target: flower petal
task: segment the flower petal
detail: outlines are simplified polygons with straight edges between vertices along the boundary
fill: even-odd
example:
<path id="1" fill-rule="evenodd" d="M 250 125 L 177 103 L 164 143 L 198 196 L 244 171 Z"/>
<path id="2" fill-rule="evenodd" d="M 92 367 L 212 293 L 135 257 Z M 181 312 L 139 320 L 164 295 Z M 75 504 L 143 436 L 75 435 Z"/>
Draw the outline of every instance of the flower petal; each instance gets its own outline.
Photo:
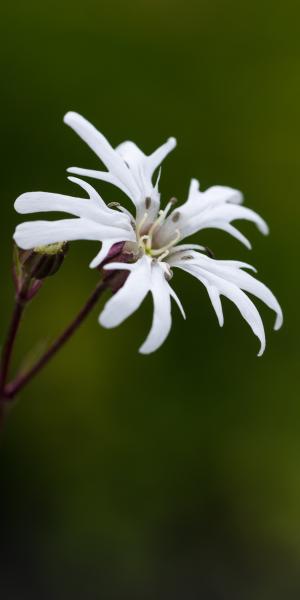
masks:
<path id="1" fill-rule="evenodd" d="M 71 111 L 65 116 L 64 121 L 77 132 L 84 141 L 91 147 L 107 168 L 108 172 L 84 169 L 76 167 L 69 168 L 69 172 L 104 180 L 114 184 L 130 197 L 137 209 L 137 219 L 138 223 L 143 217 L 146 210 L 149 223 L 156 215 L 159 207 L 160 197 L 157 187 L 152 185 L 152 177 L 155 170 L 168 154 L 176 145 L 176 140 L 171 138 L 164 144 L 149 156 L 145 155 L 133 142 L 128 141 L 124 142 L 114 149 L 100 132 L 81 116 Z"/>
<path id="2" fill-rule="evenodd" d="M 78 217 L 82 217 L 103 225 L 122 227 L 129 229 L 130 225 L 128 218 L 120 213 L 109 209 L 105 210 L 96 206 L 90 199 L 77 198 L 54 193 L 40 192 L 30 192 L 23 194 L 16 199 L 14 207 L 16 211 L 21 214 L 28 214 L 38 212 L 51 212 L 49 211 L 70 213 Z"/>
<path id="3" fill-rule="evenodd" d="M 158 179 L 155 186 L 152 184 L 152 178 L 155 170 L 169 153 L 176 146 L 176 142 L 175 138 L 169 138 L 169 140 L 149 156 L 145 155 L 134 142 L 128 141 L 121 143 L 116 149 L 130 170 L 135 180 L 140 192 L 138 201 L 135 201 L 137 212 L 137 222 L 141 221 L 146 211 L 148 216 L 144 222 L 144 226 L 153 221 L 158 211 L 160 203 L 160 195 L 158 191 Z"/>
<path id="4" fill-rule="evenodd" d="M 212 303 L 217 315 L 220 325 L 223 325 L 223 313 L 219 296 L 224 295 L 228 297 L 237 307 L 254 332 L 261 342 L 260 356 L 265 348 L 265 337 L 263 324 L 260 316 L 253 302 L 246 296 L 245 291 L 252 294 L 261 300 L 270 308 L 275 311 L 276 315 L 275 330 L 281 326 L 283 318 L 281 309 L 279 304 L 272 292 L 261 282 L 248 273 L 242 270 L 242 268 L 249 268 L 249 265 L 235 261 L 222 261 L 213 259 L 192 250 L 189 254 L 189 259 L 185 258 L 185 252 L 176 254 L 169 257 L 168 262 L 171 267 L 176 266 L 188 272 L 196 277 L 204 284 L 208 291 Z"/>
<path id="5" fill-rule="evenodd" d="M 121 236 L 123 237 L 113 239 L 113 238 L 108 239 L 103 241 L 102 246 L 100 250 L 95 257 L 90 263 L 89 266 L 90 268 L 94 268 L 98 267 L 101 263 L 107 256 L 110 249 L 113 245 L 119 242 L 123 242 L 125 237 Z"/>
<path id="6" fill-rule="evenodd" d="M 125 141 L 116 148 L 116 151 L 122 158 L 132 174 L 139 190 L 139 195 L 135 202 L 137 210 L 137 221 L 139 221 L 143 216 L 146 210 L 146 198 L 147 200 L 147 210 L 149 221 L 156 216 L 159 206 L 160 200 L 160 196 L 158 192 L 154 187 L 152 183 L 152 173 L 149 172 L 148 158 L 132 141 Z"/>
<path id="7" fill-rule="evenodd" d="M 138 195 L 138 190 L 134 180 L 129 170 L 122 159 L 109 143 L 105 137 L 87 120 L 76 112 L 68 112 L 64 118 L 64 122 L 74 130 L 89 146 L 96 154 L 107 168 L 117 180 L 119 180 L 126 189 L 128 194 L 132 199 Z"/>
<path id="8" fill-rule="evenodd" d="M 70 173 L 86 177 L 90 177 L 96 179 L 110 183 L 114 185 L 123 191 L 127 196 L 131 197 L 129 192 L 125 185 L 123 185 L 119 179 L 115 177 L 110 173 L 105 171 L 94 170 L 82 168 L 75 167 L 71 167 L 66 170 Z"/>
<path id="9" fill-rule="evenodd" d="M 222 277 L 224 276 L 235 285 L 241 289 L 253 295 L 262 301 L 272 310 L 276 313 L 276 319 L 274 327 L 275 330 L 279 329 L 283 322 L 283 317 L 281 308 L 275 296 L 265 284 L 258 280 L 250 274 L 242 270 L 244 268 L 251 268 L 251 266 L 244 263 L 232 261 L 223 261 L 213 260 L 203 255 L 202 262 L 204 268 L 211 270 L 217 275 Z"/>
<path id="10" fill-rule="evenodd" d="M 215 286 L 211 285 L 207 285 L 207 290 L 212 304 L 217 316 L 220 327 L 224 326 L 224 318 L 222 306 L 220 298 L 220 294 L 218 290 Z"/>
<path id="11" fill-rule="evenodd" d="M 180 240 L 203 229 L 210 228 L 217 228 L 225 231 L 243 243 L 249 248 L 251 248 L 249 241 L 236 228 L 231 225 L 232 221 L 240 219 L 251 221 L 256 224 L 261 233 L 266 235 L 269 231 L 266 223 L 257 213 L 250 209 L 240 205 L 242 201 L 242 196 L 240 192 L 228 187 L 214 186 L 202 193 L 199 188 L 199 182 L 196 180 L 192 180 L 187 201 L 180 207 L 175 209 L 169 216 L 157 234 L 158 241 L 163 245 L 169 242 L 174 237 L 174 231 L 178 229 L 180 233 Z"/>
<path id="12" fill-rule="evenodd" d="M 199 192 L 203 197 L 205 194 L 205 202 L 208 204 L 222 204 L 228 202 L 236 204 L 243 204 L 243 195 L 240 191 L 235 189 L 228 186 L 224 186 L 216 185 L 209 188 L 204 192 L 200 192 L 200 183 L 197 179 L 193 178 L 191 181 L 189 190 L 187 202 L 190 208 L 194 203 L 197 204 L 198 200 L 198 196 Z"/>
<path id="13" fill-rule="evenodd" d="M 142 345 L 139 351 L 144 354 L 147 354 L 154 351 L 164 342 L 171 328 L 171 296 L 176 301 L 185 319 L 185 314 L 180 301 L 173 289 L 169 285 L 165 277 L 165 270 L 163 265 L 153 261 L 144 255 L 140 260 L 135 263 L 125 263 L 117 262 L 107 264 L 104 268 L 108 270 L 129 270 L 129 275 L 124 285 L 106 304 L 100 316 L 99 321 L 103 326 L 108 328 L 117 326 L 135 311 L 140 305 L 150 290 L 153 297 L 154 308 L 152 326 L 149 334 L 146 340 Z"/>
<path id="14" fill-rule="evenodd" d="M 156 169 L 163 161 L 170 152 L 176 147 L 177 143 L 176 138 L 170 137 L 167 141 L 156 150 L 149 156 L 147 158 L 147 165 L 146 170 L 151 178 Z"/>
<path id="15" fill-rule="evenodd" d="M 106 328 L 111 328 L 115 327 L 121 323 L 138 309 L 151 287 L 151 264 L 148 258 L 145 256 L 135 263 L 134 268 L 128 269 L 131 271 L 126 281 L 120 290 L 111 298 L 107 301 L 99 318 L 99 322 Z M 128 265 L 121 263 L 119 268 L 128 268 Z M 113 264 L 106 265 L 110 270 Z"/>
<path id="16" fill-rule="evenodd" d="M 141 175 L 141 169 L 143 172 L 144 177 L 151 180 L 152 177 L 155 171 L 160 165 L 166 157 L 176 146 L 176 139 L 172 137 L 150 155 L 148 156 L 141 151 L 136 144 L 130 141 L 126 141 L 120 144 L 116 149 L 125 162 L 135 175 L 138 180 Z"/>
<path id="17" fill-rule="evenodd" d="M 172 287 L 168 284 L 168 287 L 170 295 L 173 298 L 177 305 L 181 313 L 183 318 L 186 319 L 186 314 L 184 310 L 183 306 L 179 298 Z"/>
<path id="18" fill-rule="evenodd" d="M 158 264 L 153 264 L 152 268 L 151 287 L 151 291 L 153 298 L 154 308 L 152 326 L 150 331 L 145 341 L 138 351 L 143 354 L 148 354 L 155 351 L 157 349 L 162 345 L 169 333 L 171 328 L 171 303 L 169 286 L 165 278 L 165 274 Z"/>
<path id="19" fill-rule="evenodd" d="M 28 249 L 49 244 L 66 241 L 81 240 L 88 240 L 101 241 L 106 238 L 120 240 L 124 241 L 132 239 L 132 233 L 124 229 L 102 225 L 87 219 L 81 218 L 75 218 L 71 219 L 65 219 L 57 221 L 36 221 L 26 222 L 17 226 L 13 237 L 18 246 L 24 249 Z"/>
<path id="20" fill-rule="evenodd" d="M 22 214 L 28 214 L 36 212 L 50 212 L 50 211 L 71 213 L 75 216 L 82 217 L 103 225 L 115 227 L 119 227 L 130 230 L 131 229 L 130 218 L 126 215 L 119 212 L 108 207 L 93 187 L 83 180 L 73 177 L 68 177 L 70 181 L 78 185 L 88 193 L 89 198 L 80 198 L 56 193 L 40 192 L 33 192 L 25 193 L 18 197 L 14 205 L 16 211 Z"/>

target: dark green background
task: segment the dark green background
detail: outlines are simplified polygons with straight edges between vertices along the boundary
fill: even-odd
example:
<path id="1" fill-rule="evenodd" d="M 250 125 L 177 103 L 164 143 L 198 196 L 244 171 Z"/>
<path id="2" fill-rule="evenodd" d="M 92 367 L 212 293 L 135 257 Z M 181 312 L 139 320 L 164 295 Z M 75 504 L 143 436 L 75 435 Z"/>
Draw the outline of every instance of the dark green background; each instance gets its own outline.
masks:
<path id="1" fill-rule="evenodd" d="M 214 184 L 226 184 L 244 190 L 247 204 L 262 214 L 270 224 L 271 236 L 264 239 L 250 223 L 238 224 L 254 243 L 252 252 L 220 232 L 204 231 L 197 240 L 213 248 L 218 258 L 235 258 L 251 262 L 259 268 L 259 277 L 271 287 L 284 307 L 285 323 L 279 334 L 272 331 L 273 315 L 260 305 L 267 332 L 267 351 L 261 359 L 256 358 L 258 343 L 234 307 L 224 299 L 225 327 L 220 329 L 204 288 L 186 274 L 177 273 L 172 282 L 189 315 L 184 323 L 175 307 L 172 332 L 163 347 L 150 357 L 136 353 L 151 324 L 151 300 L 121 327 L 110 331 L 98 327 L 96 310 L 67 347 L 22 394 L 7 423 L 1 446 L 1 472 L 0 595 L 6 600 L 48 599 L 239 600 L 296 599 L 300 597 L 300 409 L 298 389 L 299 347 L 297 326 L 299 299 L 299 174 L 300 10 L 298 2 L 190 0 L 174 2 L 163 0 L 37 2 L 30 0 L 2 5 L 0 31 L 1 121 L 1 333 L 6 329 L 13 297 L 10 270 L 12 231 L 19 218 L 13 211 L 13 201 L 21 192 L 41 189 L 74 194 L 74 187 L 66 181 L 65 170 L 70 165 L 98 167 L 96 156 L 61 122 L 65 111 L 72 109 L 84 114 L 115 143 L 131 138 L 148 153 L 173 134 L 180 144 L 164 165 L 160 186 L 166 201 L 172 194 L 184 201 L 191 176 L 199 178 L 204 188 Z M 91 242 L 74 243 L 62 271 L 45 286 L 28 311 L 23 326 L 15 362 L 34 344 L 51 339 L 76 312 L 97 281 L 97 274 L 86 267 L 98 248 Z M 108 200 L 121 198 L 119 193 L 96 181 L 97 187 Z"/>

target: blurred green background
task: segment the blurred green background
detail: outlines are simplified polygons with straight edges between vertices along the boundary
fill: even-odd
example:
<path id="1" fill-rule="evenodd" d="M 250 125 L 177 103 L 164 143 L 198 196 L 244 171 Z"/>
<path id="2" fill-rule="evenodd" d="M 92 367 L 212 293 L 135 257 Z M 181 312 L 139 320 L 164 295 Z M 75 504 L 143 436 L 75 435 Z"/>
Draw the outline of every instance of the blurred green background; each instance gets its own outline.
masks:
<path id="1" fill-rule="evenodd" d="M 11 235 L 19 217 L 13 212 L 13 201 L 21 192 L 41 189 L 74 194 L 75 188 L 66 180 L 65 169 L 74 164 L 97 169 L 98 159 L 61 121 L 66 110 L 78 110 L 107 135 L 113 145 L 131 138 L 149 154 L 170 135 L 178 137 L 178 149 L 165 161 L 160 184 L 164 200 L 173 195 L 184 201 L 191 176 L 199 178 L 203 188 L 219 183 L 244 190 L 247 204 L 262 214 L 271 226 L 271 236 L 265 240 L 250 223 L 238 224 L 254 244 L 251 253 L 236 241 L 217 231 L 204 231 L 198 240 L 213 248 L 217 257 L 242 259 L 259 267 L 259 277 L 271 287 L 284 307 L 285 323 L 279 334 L 272 331 L 273 315 L 260 305 L 267 332 L 267 353 L 257 359 L 258 343 L 232 304 L 224 299 L 225 327 L 220 329 L 204 288 L 185 273 L 177 273 L 173 282 L 189 317 L 184 323 L 175 307 L 172 332 L 163 347 L 150 357 L 136 353 L 152 322 L 150 300 L 122 326 L 108 332 L 97 325 L 99 307 L 61 353 L 22 394 L 8 421 L 1 441 L 1 475 L 0 596 L 6 600 L 97 598 L 105 600 L 165 599 L 245 600 L 296 599 L 300 598 L 300 434 L 298 310 L 299 302 L 299 181 L 300 4 L 295 1 L 149 0 L 36 2 L 15 1 L 0 8 L 1 138 L 1 336 L 7 327 L 13 296 L 11 277 Z M 63 269 L 47 283 L 27 312 L 15 357 L 15 366 L 32 345 L 54 337 L 79 308 L 97 281 L 97 274 L 86 267 L 98 249 L 94 243 L 73 243 Z M 107 200 L 120 199 L 120 194 L 99 181 L 94 184 Z"/>

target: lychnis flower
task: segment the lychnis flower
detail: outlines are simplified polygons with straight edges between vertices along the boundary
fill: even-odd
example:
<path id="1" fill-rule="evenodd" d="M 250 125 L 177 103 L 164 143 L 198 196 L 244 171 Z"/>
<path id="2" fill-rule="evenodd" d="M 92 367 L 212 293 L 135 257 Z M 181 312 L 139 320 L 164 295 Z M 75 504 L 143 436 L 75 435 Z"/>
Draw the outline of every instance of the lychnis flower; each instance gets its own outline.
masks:
<path id="1" fill-rule="evenodd" d="M 282 325 L 282 311 L 275 297 L 268 288 L 244 269 L 256 270 L 249 265 L 238 261 L 217 260 L 207 255 L 205 247 L 189 243 L 182 244 L 182 240 L 206 228 L 217 228 L 229 233 L 250 248 L 250 243 L 232 223 L 239 218 L 254 222 L 263 235 L 269 232 L 265 222 L 258 214 L 242 205 L 243 198 L 240 192 L 229 187 L 213 186 L 202 193 L 197 180 L 192 179 L 186 202 L 177 208 L 173 197 L 162 210 L 158 188 L 159 174 L 154 184 L 153 175 L 169 152 L 177 145 L 173 137 L 147 157 L 133 142 L 125 142 L 114 149 L 100 132 L 81 116 L 71 111 L 64 119 L 94 151 L 108 170 L 93 170 L 74 167 L 68 169 L 70 173 L 108 182 L 116 186 L 130 198 L 135 206 L 135 215 L 117 203 L 107 207 L 96 191 L 87 183 L 74 177 L 69 178 L 87 192 L 89 199 L 78 198 L 40 192 L 24 194 L 17 199 L 15 205 L 16 210 L 21 213 L 41 212 L 54 210 L 72 213 L 76 218 L 53 221 L 39 221 L 23 223 L 17 227 L 14 238 L 19 247 L 26 249 L 52 243 L 82 239 L 101 241 L 103 246 L 91 263 L 90 267 L 98 267 L 108 255 L 113 245 L 119 242 L 123 243 L 121 260 L 107 264 L 104 268 L 111 270 L 126 270 L 129 274 L 122 287 L 107 302 L 99 318 L 101 324 L 108 328 L 117 326 L 138 309 L 148 293 L 152 294 L 154 307 L 152 327 L 149 334 L 139 351 L 146 354 L 154 351 L 164 342 L 171 328 L 171 298 L 175 300 L 184 316 L 182 305 L 169 282 L 175 266 L 193 275 L 206 287 L 220 325 L 223 326 L 223 314 L 220 296 L 225 296 L 233 302 L 260 341 L 259 356 L 263 353 L 265 346 L 265 335 L 263 323 L 257 309 L 245 292 L 257 297 L 276 313 L 275 330 Z"/>

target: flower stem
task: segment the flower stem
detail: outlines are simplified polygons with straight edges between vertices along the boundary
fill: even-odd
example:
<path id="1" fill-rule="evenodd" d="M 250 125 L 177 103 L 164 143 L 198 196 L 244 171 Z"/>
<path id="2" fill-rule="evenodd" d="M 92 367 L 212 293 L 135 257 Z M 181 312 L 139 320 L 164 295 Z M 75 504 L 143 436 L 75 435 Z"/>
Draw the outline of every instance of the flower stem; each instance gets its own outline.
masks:
<path id="1" fill-rule="evenodd" d="M 24 282 L 21 289 L 16 294 L 15 304 L 6 339 L 3 348 L 0 366 L 0 399 L 3 395 L 7 377 L 9 373 L 10 363 L 15 341 L 18 331 L 21 319 L 28 300 L 27 294 L 30 281 L 28 277 Z"/>
<path id="2" fill-rule="evenodd" d="M 12 400 L 16 395 L 49 361 L 62 347 L 70 338 L 75 332 L 94 307 L 102 293 L 104 291 L 109 287 L 112 278 L 114 277 L 115 273 L 110 276 L 106 277 L 104 281 L 100 281 L 80 311 L 74 319 L 69 325 L 29 370 L 22 374 L 17 375 L 15 379 L 4 387 L 3 392 L 4 399 L 8 401 Z"/>

